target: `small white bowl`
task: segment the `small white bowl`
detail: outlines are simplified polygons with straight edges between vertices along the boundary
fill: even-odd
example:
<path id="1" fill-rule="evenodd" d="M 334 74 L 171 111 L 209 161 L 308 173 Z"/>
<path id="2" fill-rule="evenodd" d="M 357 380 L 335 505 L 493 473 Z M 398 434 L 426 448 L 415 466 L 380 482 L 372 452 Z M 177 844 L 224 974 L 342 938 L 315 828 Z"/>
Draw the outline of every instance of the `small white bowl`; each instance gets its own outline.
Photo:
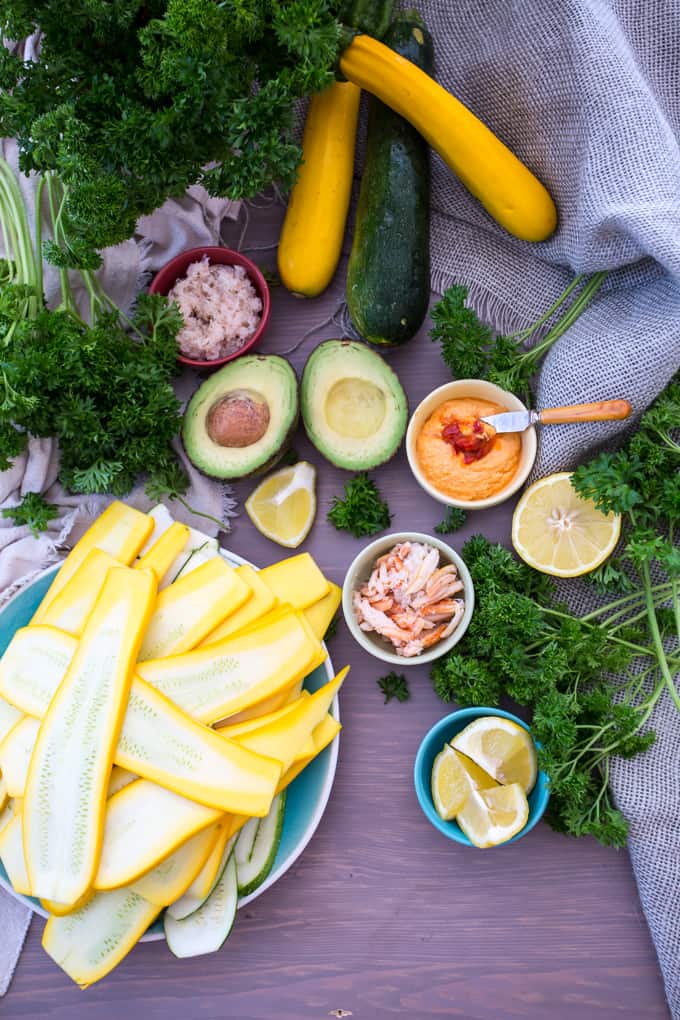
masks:
<path id="1" fill-rule="evenodd" d="M 536 431 L 533 426 L 521 433 L 521 452 L 517 471 L 509 483 L 492 496 L 477 500 L 457 499 L 443 493 L 432 485 L 424 475 L 418 463 L 416 452 L 416 441 L 422 427 L 429 417 L 441 404 L 450 399 L 470 397 L 491 401 L 510 411 L 527 411 L 525 405 L 513 394 L 488 381 L 476 379 L 463 379 L 446 383 L 429 394 L 417 407 L 411 416 L 406 435 L 406 453 L 412 473 L 422 488 L 436 500 L 443 504 L 471 510 L 491 507 L 501 503 L 517 492 L 529 476 L 535 460 L 537 451 Z"/>
<path id="2" fill-rule="evenodd" d="M 436 537 L 416 532 L 390 533 L 374 541 L 364 548 L 352 562 L 347 572 L 343 586 L 342 603 L 344 617 L 351 634 L 361 647 L 375 657 L 392 664 L 402 666 L 415 666 L 430 662 L 441 657 L 459 642 L 468 627 L 474 607 L 474 589 L 472 579 L 462 558 L 448 545 Z M 440 565 L 455 564 L 460 579 L 463 583 L 464 613 L 459 625 L 449 637 L 438 642 L 429 649 L 414 657 L 404 657 L 397 654 L 391 642 L 374 632 L 363 631 L 358 624 L 353 604 L 353 595 L 369 578 L 376 560 L 395 546 L 406 541 L 426 543 L 440 551 Z"/>

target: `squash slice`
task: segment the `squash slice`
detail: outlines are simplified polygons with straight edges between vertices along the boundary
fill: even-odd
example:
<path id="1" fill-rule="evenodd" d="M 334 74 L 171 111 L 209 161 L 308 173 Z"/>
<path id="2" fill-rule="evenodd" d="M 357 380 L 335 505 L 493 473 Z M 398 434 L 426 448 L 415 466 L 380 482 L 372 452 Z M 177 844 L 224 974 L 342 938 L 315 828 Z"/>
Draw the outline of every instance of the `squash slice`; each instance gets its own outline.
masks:
<path id="1" fill-rule="evenodd" d="M 328 593 L 322 598 L 305 609 L 304 614 L 317 638 L 322 641 L 339 607 L 342 597 L 342 589 L 337 585 L 329 581 L 330 587 Z"/>
<path id="2" fill-rule="evenodd" d="M 150 547 L 143 554 L 139 556 L 134 565 L 135 569 L 151 569 L 154 573 L 159 584 L 162 582 L 172 565 L 185 548 L 189 540 L 190 530 L 188 526 L 178 522 L 173 522 L 168 528 L 163 530 Z"/>
<path id="3" fill-rule="evenodd" d="M 191 716 L 204 723 L 211 724 L 271 695 L 306 675 L 311 662 L 318 658 L 319 644 L 312 640 L 298 615 L 290 614 L 252 634 L 234 636 L 214 645 L 177 656 L 138 663 L 137 673 Z"/>
<path id="4" fill-rule="evenodd" d="M 129 888 L 95 894 L 82 907 L 63 917 L 50 917 L 44 929 L 42 947 L 80 988 L 85 988 L 106 976 L 130 951 L 161 910 L 158 906 L 150 903 Z"/>
<path id="5" fill-rule="evenodd" d="M 15 817 L 21 816 L 21 807 L 22 803 L 20 799 L 8 799 L 0 813 L 0 836 Z"/>
<path id="6" fill-rule="evenodd" d="M 42 718 L 46 711 L 73 658 L 77 645 L 76 638 L 52 627 L 31 625 L 16 631 L 0 662 L 0 695 L 7 700 L 0 703 L 0 740 L 2 732 L 2 704 L 9 702 L 16 721 L 25 713 L 36 718 Z"/>
<path id="7" fill-rule="evenodd" d="M 226 827 L 221 821 L 197 833 L 145 875 L 132 884 L 131 888 L 146 899 L 160 907 L 168 906 L 182 896 L 201 872 L 207 860 L 211 858 L 219 837 Z"/>
<path id="8" fill-rule="evenodd" d="M 218 725 L 218 732 L 224 737 L 231 739 L 236 739 L 241 735 L 260 729 L 264 726 L 286 716 L 289 712 L 294 711 L 300 699 L 306 700 L 310 696 L 308 690 L 300 691 L 299 697 L 281 707 L 266 714 L 237 722 L 230 719 L 227 723 Z"/>
<path id="9" fill-rule="evenodd" d="M 96 547 L 88 553 L 70 579 L 62 588 L 47 608 L 41 620 L 41 624 L 50 626 L 77 637 L 82 634 L 86 621 L 93 609 L 103 585 L 108 572 L 113 567 L 122 565 L 117 559 Z"/>
<path id="10" fill-rule="evenodd" d="M 238 893 L 235 862 L 232 853 L 228 853 L 217 882 L 209 897 L 199 907 L 183 920 L 177 920 L 167 911 L 164 920 L 164 927 L 168 948 L 178 958 L 192 957 L 215 952 L 222 946 L 232 929 L 238 906 Z"/>
<path id="11" fill-rule="evenodd" d="M 116 764 L 131 773 L 154 781 L 180 794 L 225 811 L 246 811 L 250 814 L 266 814 L 280 776 L 280 765 L 225 741 L 205 726 L 191 719 L 161 693 L 139 678 L 133 678 L 123 721 L 114 755 Z M 76 641 L 50 628 L 32 627 L 23 630 L 10 647 L 12 654 L 4 669 L 5 684 L 12 697 L 43 716 L 60 683 L 61 652 L 75 654 Z M 55 641 L 56 655 L 48 655 L 50 640 Z M 23 699 L 23 683 L 30 685 L 29 696 Z M 16 785 L 16 795 L 23 795 L 23 790 Z"/>
<path id="12" fill-rule="evenodd" d="M 41 899 L 41 906 L 50 914 L 61 917 L 71 913 L 81 908 L 93 894 L 89 889 L 79 900 L 72 904 L 65 904 L 45 899 Z"/>
<path id="13" fill-rule="evenodd" d="M 5 778 L 3 775 L 0 775 L 0 815 L 1 815 L 10 799 Z"/>
<path id="14" fill-rule="evenodd" d="M 300 678 L 290 685 L 282 689 L 269 697 L 262 700 L 239 712 L 232 714 L 225 719 L 220 721 L 230 725 L 256 719 L 269 714 L 295 701 L 300 695 L 305 678 Z"/>
<path id="15" fill-rule="evenodd" d="M 114 765 L 111 771 L 107 792 L 107 799 L 111 797 L 125 787 L 140 778 L 139 776 L 132 772 L 119 766 Z"/>
<path id="16" fill-rule="evenodd" d="M 196 833 L 221 820 L 223 813 L 192 801 L 141 778 L 115 794 L 107 803 L 101 855 L 93 886 L 98 889 L 117 888 L 135 882 L 167 857 Z"/>
<path id="17" fill-rule="evenodd" d="M 226 812 L 244 812 L 259 816 L 267 814 L 281 771 L 280 764 L 221 737 L 207 727 L 192 720 L 156 689 L 137 679 L 131 689 L 126 713 L 115 753 L 116 763 L 181 795 Z"/>
<path id="18" fill-rule="evenodd" d="M 32 619 L 31 624 L 42 623 L 47 609 L 57 595 L 72 576 L 92 549 L 98 548 L 112 556 L 123 564 L 128 564 L 132 562 L 153 528 L 154 521 L 147 515 L 119 501 L 114 501 L 95 521 L 73 548 L 65 560 Z"/>
<path id="19" fill-rule="evenodd" d="M 31 757 L 41 722 L 30 717 L 26 717 L 16 724 L 0 745 L 0 769 L 9 797 L 23 797 Z"/>
<path id="20" fill-rule="evenodd" d="M 293 709 L 286 714 L 256 729 L 234 737 L 240 745 L 264 754 L 264 748 L 268 748 L 268 754 L 282 763 L 284 772 L 291 766 L 298 752 L 316 727 L 325 717 L 336 693 L 342 684 L 350 667 L 345 667 L 335 678 L 305 699 L 301 698 L 295 703 Z"/>
<path id="21" fill-rule="evenodd" d="M 16 813 L 0 833 L 0 857 L 7 873 L 8 878 L 15 892 L 25 895 L 31 895 L 31 888 L 30 881 L 26 867 L 23 845 L 23 832 L 22 817 L 20 813 Z"/>
<path id="22" fill-rule="evenodd" d="M 187 542 L 169 566 L 159 584 L 159 590 L 163 590 L 180 576 L 184 576 L 210 559 L 219 555 L 219 547 L 216 539 L 190 527 Z M 164 533 L 170 529 L 175 522 L 169 510 L 162 504 L 158 504 L 148 512 L 153 522 L 153 530 L 149 538 L 140 552 L 140 557 L 145 555 Z"/>
<path id="23" fill-rule="evenodd" d="M 75 654 L 43 720 L 29 767 L 23 808 L 25 856 L 29 879 L 34 895 L 67 904 L 75 902 L 91 886 L 96 872 L 101 847 L 107 787 L 114 753 L 127 702 L 133 668 L 151 611 L 156 587 L 153 573 L 118 567 L 110 570 Z"/>
<path id="24" fill-rule="evenodd" d="M 251 597 L 208 635 L 201 641 L 201 647 L 220 641 L 236 633 L 265 616 L 273 607 L 276 600 L 272 591 L 260 578 L 258 573 L 250 565 L 245 564 L 236 568 L 236 572 L 251 590 Z"/>
<path id="25" fill-rule="evenodd" d="M 312 740 L 314 744 L 314 751 L 306 757 L 302 756 L 297 758 L 293 763 L 283 774 L 277 788 L 277 794 L 287 788 L 317 755 L 329 745 L 341 729 L 341 724 L 329 713 L 325 718 L 314 730 L 312 734 Z"/>
<path id="26" fill-rule="evenodd" d="M 276 597 L 283 602 L 289 602 L 296 609 L 302 610 L 326 596 L 331 586 L 309 553 L 300 553 L 260 570 L 260 578 L 273 592 Z"/>
<path id="27" fill-rule="evenodd" d="M 208 857 L 190 885 L 185 889 L 185 894 L 200 899 L 206 898 L 209 894 L 219 876 L 219 872 L 225 848 L 231 836 L 225 820 L 219 823 L 219 829 L 218 836 Z"/>
<path id="28" fill-rule="evenodd" d="M 197 897 L 187 892 L 168 907 L 164 920 L 171 918 L 175 920 L 182 920 L 197 912 L 212 894 L 219 881 L 227 863 L 232 856 L 237 840 L 236 834 L 229 838 L 224 846 L 222 854 L 218 864 L 214 880 L 205 896 Z"/>
<path id="29" fill-rule="evenodd" d="M 2 695 L 0 698 L 0 741 L 2 741 L 9 732 L 19 721 L 22 718 L 23 712 L 13 705 L 8 702 Z M 1 671 L 4 657 L 0 662 L 0 673 Z"/>
<path id="30" fill-rule="evenodd" d="M 193 648 L 224 619 L 246 601 L 251 593 L 249 587 L 220 556 L 213 558 L 187 575 L 181 578 L 159 593 L 153 615 L 143 641 L 139 657 L 141 661 L 180 654 Z"/>

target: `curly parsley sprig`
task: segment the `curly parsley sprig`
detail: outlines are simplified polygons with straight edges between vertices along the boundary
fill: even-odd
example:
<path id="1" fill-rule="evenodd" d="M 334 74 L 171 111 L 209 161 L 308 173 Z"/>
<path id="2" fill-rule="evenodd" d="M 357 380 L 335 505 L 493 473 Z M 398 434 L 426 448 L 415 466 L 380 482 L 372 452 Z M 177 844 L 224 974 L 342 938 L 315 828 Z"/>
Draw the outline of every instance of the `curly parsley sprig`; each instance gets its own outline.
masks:
<path id="1" fill-rule="evenodd" d="M 334 496 L 332 506 L 327 516 L 330 523 L 338 530 L 345 530 L 357 538 L 375 534 L 389 527 L 391 520 L 391 515 L 388 505 L 382 498 L 376 485 L 365 472 L 356 475 L 344 485 L 344 499 Z"/>

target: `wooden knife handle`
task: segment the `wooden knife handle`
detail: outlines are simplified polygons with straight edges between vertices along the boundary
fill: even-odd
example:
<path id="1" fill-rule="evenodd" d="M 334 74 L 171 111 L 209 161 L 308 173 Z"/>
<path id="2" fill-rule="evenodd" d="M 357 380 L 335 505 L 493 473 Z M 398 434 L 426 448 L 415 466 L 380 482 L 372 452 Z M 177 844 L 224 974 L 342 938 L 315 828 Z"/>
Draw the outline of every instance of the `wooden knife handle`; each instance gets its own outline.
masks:
<path id="1" fill-rule="evenodd" d="M 631 404 L 627 400 L 619 399 L 606 401 L 545 409 L 540 412 L 540 420 L 542 424 L 552 424 L 575 423 L 589 421 L 619 420 L 626 419 L 632 412 Z"/>

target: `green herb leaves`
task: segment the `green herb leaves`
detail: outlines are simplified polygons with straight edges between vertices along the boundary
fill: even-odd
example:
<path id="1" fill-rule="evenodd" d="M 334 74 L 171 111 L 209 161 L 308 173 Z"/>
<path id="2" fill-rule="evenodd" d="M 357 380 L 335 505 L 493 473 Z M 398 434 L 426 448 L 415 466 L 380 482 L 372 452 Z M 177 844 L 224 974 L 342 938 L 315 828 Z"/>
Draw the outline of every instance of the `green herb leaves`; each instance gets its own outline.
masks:
<path id="1" fill-rule="evenodd" d="M 439 534 L 446 534 L 454 532 L 463 526 L 466 520 L 466 513 L 463 509 L 456 507 L 448 507 L 444 518 L 439 524 L 434 527 L 434 531 Z"/>
<path id="2" fill-rule="evenodd" d="M 384 677 L 379 678 L 376 682 L 380 690 L 384 697 L 385 704 L 394 699 L 402 703 L 410 698 L 410 693 L 407 681 L 405 675 L 396 673 L 392 671 Z"/>
<path id="3" fill-rule="evenodd" d="M 375 534 L 390 526 L 391 516 L 387 503 L 382 500 L 379 490 L 373 481 L 369 479 L 367 473 L 359 473 L 344 485 L 344 500 L 334 496 L 332 507 L 327 516 L 329 520 L 337 530 L 345 530 L 357 538 Z"/>
<path id="4" fill-rule="evenodd" d="M 70 259 L 75 251 L 82 266 L 86 251 L 117 243 L 132 235 L 137 220 L 194 183 L 203 183 L 211 194 L 236 198 L 254 194 L 275 180 L 292 183 L 301 153 L 292 138 L 294 100 L 330 83 L 342 32 L 328 0 L 221 0 L 158 0 L 148 4 L 132 0 L 72 0 L 67 7 L 52 0 L 7 0 L 0 15 L 3 37 L 17 39 L 39 27 L 43 34 L 40 62 L 25 64 L 4 50 L 0 62 L 0 131 L 18 138 L 22 170 L 54 171 L 68 189 L 62 219 L 72 254 L 51 252 L 58 260 Z"/>
<path id="5" fill-rule="evenodd" d="M 58 516 L 58 507 L 46 501 L 39 492 L 27 492 L 20 503 L 15 507 L 3 509 L 2 514 L 3 518 L 12 519 L 17 526 L 28 526 L 35 537 L 48 528 L 49 522 Z"/>
<path id="6" fill-rule="evenodd" d="M 466 305 L 468 290 L 460 285 L 449 288 L 430 312 L 434 325 L 430 335 L 432 340 L 441 343 L 442 359 L 455 378 L 485 378 L 507 390 L 528 396 L 530 381 L 544 355 L 556 341 L 573 323 L 591 302 L 607 275 L 601 271 L 583 282 L 583 276 L 577 276 L 541 318 L 529 327 L 511 336 L 494 335 L 492 330 L 481 323 L 473 310 Z M 527 350 L 523 346 L 525 342 L 535 338 L 538 330 L 549 322 L 581 283 L 582 288 L 560 317 L 549 328 L 545 336 Z"/>

